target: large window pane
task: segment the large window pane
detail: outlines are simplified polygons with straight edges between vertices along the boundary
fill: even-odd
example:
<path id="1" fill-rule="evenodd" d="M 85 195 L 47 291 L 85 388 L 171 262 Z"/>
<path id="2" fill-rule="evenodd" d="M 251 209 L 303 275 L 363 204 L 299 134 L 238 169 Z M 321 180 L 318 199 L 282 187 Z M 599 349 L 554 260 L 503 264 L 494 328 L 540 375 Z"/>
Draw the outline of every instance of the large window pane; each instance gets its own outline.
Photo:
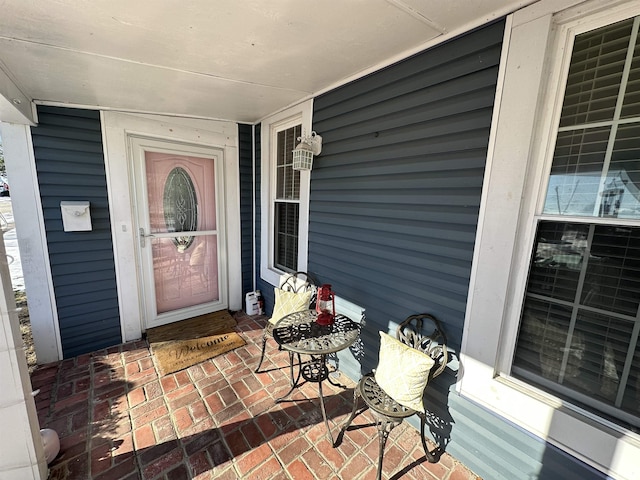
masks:
<path id="1" fill-rule="evenodd" d="M 631 66 L 628 80 L 626 85 L 623 105 L 621 115 L 622 118 L 636 117 L 640 116 L 640 36 L 638 36 L 633 51 L 633 60 Z"/>
<path id="2" fill-rule="evenodd" d="M 633 21 L 627 20 L 576 37 L 567 84 L 560 126 L 562 127 L 609 120 L 613 118 L 627 53 L 628 43 Z"/>
<path id="3" fill-rule="evenodd" d="M 640 303 L 640 229 L 620 226 L 599 226 L 594 228 L 593 236 L 582 295 L 582 303 L 587 306 L 635 317 Z"/>
<path id="4" fill-rule="evenodd" d="M 276 194 L 276 199 L 298 200 L 300 196 L 300 172 L 293 169 L 293 150 L 297 144 L 297 139 L 301 134 L 301 126 L 299 125 L 279 132 L 277 141 Z"/>
<path id="5" fill-rule="evenodd" d="M 528 292 L 568 302 L 573 302 L 575 298 L 587 244 L 588 226 L 580 224 L 573 224 L 546 222 L 540 222 L 539 231 L 534 251 L 535 252 L 531 268 Z"/>
<path id="6" fill-rule="evenodd" d="M 635 351 L 631 365 L 627 383 L 635 388 L 625 388 L 622 403 L 622 409 L 627 412 L 640 416 L 640 345 L 636 343 Z"/>
<path id="7" fill-rule="evenodd" d="M 611 127 L 583 129 L 559 132 L 543 212 L 554 215 L 589 216 L 624 218 L 640 218 L 640 123 L 619 125 L 616 130 L 615 139 L 611 138 Z M 606 165 L 607 148 L 610 141 L 614 143 L 609 154 L 610 164 Z"/>
<path id="8" fill-rule="evenodd" d="M 588 408 L 636 426 L 640 426 L 639 407 L 633 400 L 640 398 L 638 354 L 638 338 L 640 331 L 640 227 L 541 221 L 538 226 L 513 364 L 513 374 L 530 381 L 553 393 L 576 402 Z"/>
<path id="9" fill-rule="evenodd" d="M 563 354 L 567 340 L 571 316 L 571 309 L 560 305 L 529 298 L 525 303 L 514 363 L 514 367 L 518 367 L 556 382 L 560 379 L 564 359 Z M 571 371 L 575 368 L 570 364 Z"/>
<path id="10" fill-rule="evenodd" d="M 567 384 L 579 391 L 588 395 L 593 395 L 602 402 L 614 404 L 618 391 L 633 328 L 634 322 L 579 309 L 578 314 L 578 319 L 573 335 L 575 346 L 576 367 L 574 376 L 567 376 L 565 380 Z M 628 390 L 634 389 L 634 385 L 629 385 Z"/>
<path id="11" fill-rule="evenodd" d="M 297 270 L 298 244 L 299 208 L 299 203 L 277 202 L 275 206 L 275 250 L 274 254 L 276 267 L 286 271 Z"/>
<path id="12" fill-rule="evenodd" d="M 623 218 L 640 218 L 640 122 L 618 126 L 611 157 L 611 162 L 602 194 L 602 204 L 603 216 L 607 216 Z"/>
<path id="13" fill-rule="evenodd" d="M 585 129 L 561 132 L 558 135 L 544 208 L 544 213 L 560 215 L 581 215 L 592 216 L 597 207 L 598 195 L 610 132 L 610 127 Z"/>

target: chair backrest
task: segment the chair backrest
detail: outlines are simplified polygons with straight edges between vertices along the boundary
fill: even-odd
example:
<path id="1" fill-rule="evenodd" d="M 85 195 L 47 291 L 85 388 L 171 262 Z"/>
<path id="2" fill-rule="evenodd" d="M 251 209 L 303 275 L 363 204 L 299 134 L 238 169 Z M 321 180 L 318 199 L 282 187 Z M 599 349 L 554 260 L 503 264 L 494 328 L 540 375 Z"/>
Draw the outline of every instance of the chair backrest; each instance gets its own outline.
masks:
<path id="1" fill-rule="evenodd" d="M 311 298 L 309 307 L 314 310 L 317 298 L 318 283 L 314 276 L 309 273 L 299 271 L 297 272 L 289 273 L 282 276 L 280 287 L 283 290 L 296 293 L 311 291 Z"/>
<path id="2" fill-rule="evenodd" d="M 396 333 L 396 338 L 403 343 L 428 355 L 434 359 L 435 363 L 430 372 L 430 379 L 434 378 L 444 371 L 448 362 L 448 353 L 446 345 L 446 338 L 439 322 L 433 315 L 427 314 L 418 314 L 410 316 L 397 326 Z"/>

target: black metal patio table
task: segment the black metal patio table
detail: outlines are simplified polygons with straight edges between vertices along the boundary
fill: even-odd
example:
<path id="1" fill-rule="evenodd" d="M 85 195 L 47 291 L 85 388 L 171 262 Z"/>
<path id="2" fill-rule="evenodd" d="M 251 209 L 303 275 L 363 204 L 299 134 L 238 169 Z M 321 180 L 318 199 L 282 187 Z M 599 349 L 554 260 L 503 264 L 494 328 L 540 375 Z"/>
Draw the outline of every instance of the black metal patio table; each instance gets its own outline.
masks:
<path id="1" fill-rule="evenodd" d="M 334 443 L 327 417 L 322 388 L 322 381 L 327 380 L 334 385 L 344 387 L 333 382 L 329 375 L 329 370 L 326 363 L 327 355 L 338 352 L 347 348 L 354 344 L 360 334 L 360 325 L 343 315 L 337 314 L 332 325 L 321 325 L 316 322 L 317 314 L 316 310 L 304 310 L 287 315 L 277 322 L 273 330 L 273 337 L 280 346 L 292 354 L 305 355 L 309 355 L 312 360 L 305 362 L 299 361 L 300 366 L 297 377 L 294 378 L 293 358 L 291 362 L 292 387 L 285 395 L 275 401 L 280 402 L 286 399 L 300 383 L 301 377 L 308 381 L 318 383 L 321 410 L 332 446 Z"/>

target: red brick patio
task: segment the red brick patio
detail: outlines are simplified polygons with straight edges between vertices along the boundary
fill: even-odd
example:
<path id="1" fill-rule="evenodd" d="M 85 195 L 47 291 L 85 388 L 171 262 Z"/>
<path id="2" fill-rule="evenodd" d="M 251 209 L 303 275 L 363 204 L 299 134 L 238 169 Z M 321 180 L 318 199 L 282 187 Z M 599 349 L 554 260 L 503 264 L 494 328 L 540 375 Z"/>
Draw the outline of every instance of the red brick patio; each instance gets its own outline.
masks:
<path id="1" fill-rule="evenodd" d="M 91 480 L 274 479 L 375 479 L 378 442 L 375 427 L 364 427 L 372 418 L 367 412 L 357 417 L 353 424 L 363 428 L 348 431 L 338 448 L 333 448 L 328 440 L 318 404 L 317 385 L 307 384 L 293 394 L 290 401 L 275 404 L 273 400 L 288 391 L 287 354 L 275 351 L 265 363 L 266 373 L 255 374 L 264 317 L 250 317 L 238 311 L 238 329 L 248 344 L 231 352 L 173 374 L 160 378 L 146 341 L 133 342 L 37 368 L 32 375 L 33 389 L 40 389 L 36 402 L 41 427 L 55 429 L 61 437 L 61 452 L 50 466 L 50 479 Z M 383 479 L 468 480 L 478 478 L 446 453 L 437 464 L 426 463 L 417 431 L 405 423 L 392 431 L 386 448 Z M 338 379 L 350 388 L 344 391 L 325 382 L 328 412 L 335 436 L 351 408 L 353 382 L 343 375 Z"/>

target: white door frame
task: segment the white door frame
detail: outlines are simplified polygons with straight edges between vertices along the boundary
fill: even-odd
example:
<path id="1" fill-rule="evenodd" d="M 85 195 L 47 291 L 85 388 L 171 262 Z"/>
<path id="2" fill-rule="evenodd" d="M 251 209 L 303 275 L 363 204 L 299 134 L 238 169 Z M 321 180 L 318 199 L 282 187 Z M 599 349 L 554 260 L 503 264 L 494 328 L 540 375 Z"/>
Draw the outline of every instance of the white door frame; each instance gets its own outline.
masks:
<path id="1" fill-rule="evenodd" d="M 130 114 L 110 111 L 101 113 L 102 117 L 103 141 L 109 197 L 111 226 L 114 246 L 115 264 L 123 341 L 140 339 L 146 325 L 139 260 L 137 255 L 138 237 L 136 229 L 134 188 L 132 184 L 133 170 L 128 142 L 128 135 L 140 136 L 221 149 L 224 153 L 224 178 L 221 195 L 224 199 L 224 211 L 226 230 L 228 283 L 227 302 L 230 310 L 237 310 L 242 308 L 240 206 L 238 146 L 238 129 L 236 123 L 150 115 Z"/>

